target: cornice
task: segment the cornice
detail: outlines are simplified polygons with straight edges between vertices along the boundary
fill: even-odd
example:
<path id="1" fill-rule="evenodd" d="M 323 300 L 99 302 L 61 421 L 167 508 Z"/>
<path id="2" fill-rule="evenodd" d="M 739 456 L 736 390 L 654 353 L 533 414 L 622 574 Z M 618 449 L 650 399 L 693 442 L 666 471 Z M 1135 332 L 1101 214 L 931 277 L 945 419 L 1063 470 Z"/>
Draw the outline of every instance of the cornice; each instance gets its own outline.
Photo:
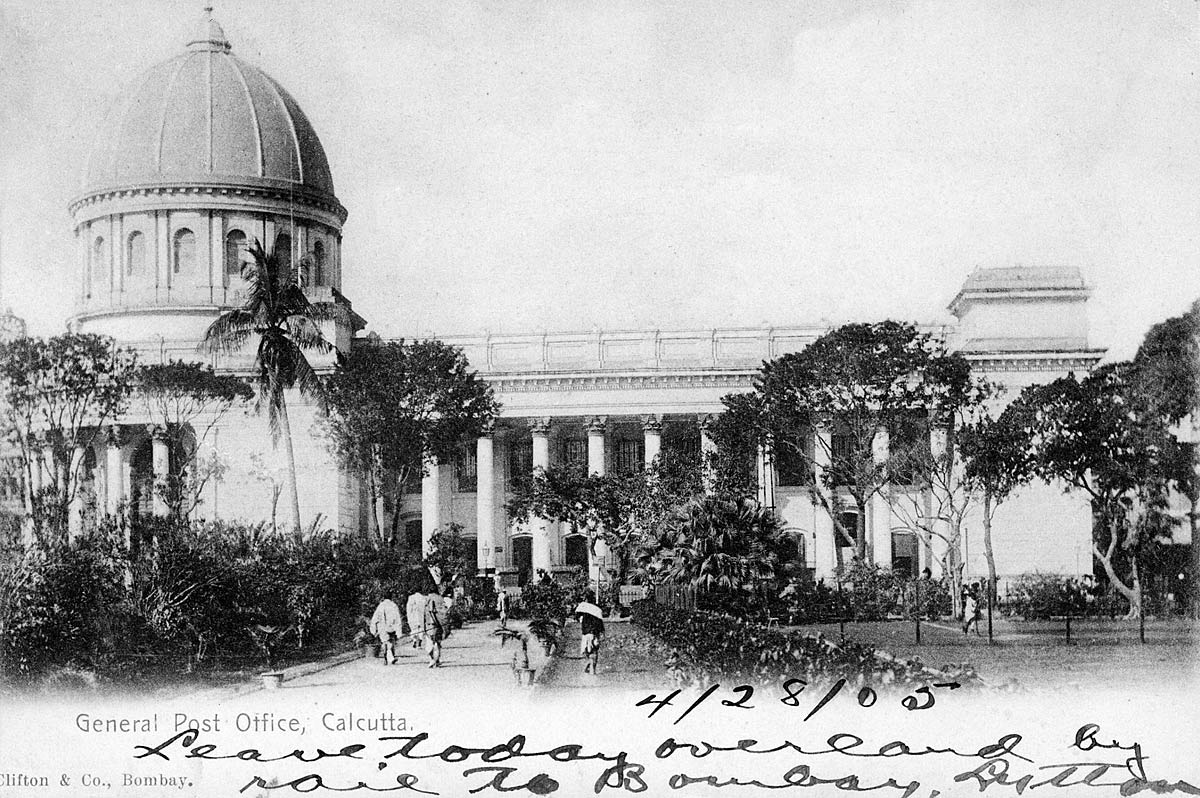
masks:
<path id="1" fill-rule="evenodd" d="M 662 389 L 723 388 L 750 387 L 756 371 L 752 370 L 722 372 L 705 371 L 687 372 L 682 371 L 666 372 L 622 373 L 573 373 L 521 375 L 517 374 L 479 374 L 480 378 L 492 386 L 497 392 L 510 393 L 533 393 L 569 390 L 638 390 L 648 388 Z"/>
<path id="2" fill-rule="evenodd" d="M 298 203 L 330 215 L 338 221 L 339 226 L 345 222 L 349 212 L 334 197 L 308 188 L 266 182 L 262 185 L 252 185 L 241 182 L 198 181 L 192 182 L 178 182 L 137 184 L 107 188 L 89 192 L 73 200 L 67 207 L 73 218 L 83 209 L 111 201 L 138 198 L 169 198 L 186 196 L 233 197 L 248 199 L 258 199 L 293 204 Z"/>
<path id="3" fill-rule="evenodd" d="M 1089 370 L 1095 367 L 1107 350 L 1097 349 L 1091 350 L 1036 352 L 962 352 L 975 369 L 986 372 L 1031 372 L 1042 371 L 1065 372 L 1079 370 Z"/>

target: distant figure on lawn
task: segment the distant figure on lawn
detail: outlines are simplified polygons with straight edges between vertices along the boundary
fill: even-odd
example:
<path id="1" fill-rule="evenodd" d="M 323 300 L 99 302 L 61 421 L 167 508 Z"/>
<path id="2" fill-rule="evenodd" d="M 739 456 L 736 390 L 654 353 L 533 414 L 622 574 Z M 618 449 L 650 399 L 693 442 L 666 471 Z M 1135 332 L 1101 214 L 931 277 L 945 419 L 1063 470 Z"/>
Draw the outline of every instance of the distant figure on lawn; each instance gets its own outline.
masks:
<path id="1" fill-rule="evenodd" d="M 376 608 L 370 621 L 370 630 L 380 641 L 386 665 L 395 664 L 397 657 L 395 651 L 396 642 L 402 631 L 403 620 L 398 606 L 392 599 L 390 590 L 385 590 L 382 598 Z"/>
<path id="2" fill-rule="evenodd" d="M 581 625 L 580 655 L 586 659 L 584 673 L 598 673 L 598 654 L 605 629 L 602 610 L 595 603 L 596 597 L 593 591 L 589 590 L 585 592 L 584 599 L 575 609 L 575 614 Z"/>
<path id="3" fill-rule="evenodd" d="M 975 632 L 977 636 L 981 635 L 979 628 L 979 622 L 981 615 L 980 605 L 977 586 L 973 585 L 966 589 L 964 598 L 963 629 L 964 635 L 968 634 L 972 623 L 975 627 Z"/>
<path id="4" fill-rule="evenodd" d="M 419 587 L 414 586 L 406 604 L 406 617 L 408 622 L 412 648 L 417 648 L 421 646 L 423 638 L 425 596 Z"/>

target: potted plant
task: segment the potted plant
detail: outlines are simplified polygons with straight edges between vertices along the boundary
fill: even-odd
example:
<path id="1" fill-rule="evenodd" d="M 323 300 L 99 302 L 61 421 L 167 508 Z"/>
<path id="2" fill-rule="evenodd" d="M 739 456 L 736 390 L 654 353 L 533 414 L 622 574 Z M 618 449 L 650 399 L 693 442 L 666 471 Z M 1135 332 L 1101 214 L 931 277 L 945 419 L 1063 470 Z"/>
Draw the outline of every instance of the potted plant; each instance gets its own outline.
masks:
<path id="1" fill-rule="evenodd" d="M 277 652 L 285 637 L 294 630 L 292 626 L 276 626 L 256 624 L 246 628 L 249 634 L 264 656 L 266 670 L 260 674 L 264 689 L 278 689 L 283 682 L 284 672 L 273 669 Z"/>

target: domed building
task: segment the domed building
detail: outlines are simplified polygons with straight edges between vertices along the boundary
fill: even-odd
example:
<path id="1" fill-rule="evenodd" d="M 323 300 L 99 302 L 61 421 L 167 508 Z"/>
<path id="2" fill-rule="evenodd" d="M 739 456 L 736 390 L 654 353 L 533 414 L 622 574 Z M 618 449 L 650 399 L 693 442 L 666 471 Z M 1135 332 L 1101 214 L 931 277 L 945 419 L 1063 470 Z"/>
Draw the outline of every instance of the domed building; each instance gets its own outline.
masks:
<path id="1" fill-rule="evenodd" d="M 111 336 L 149 361 L 205 359 L 196 348 L 211 320 L 244 300 L 241 266 L 245 247 L 256 240 L 281 252 L 312 299 L 339 303 L 346 312 L 325 333 L 344 352 L 364 324 L 341 294 L 343 205 L 337 200 L 327 158 L 313 127 L 290 94 L 261 70 L 237 58 L 222 28 L 208 14 L 183 53 L 146 71 L 114 109 L 86 166 L 83 194 L 70 205 L 78 247 L 79 307 L 72 328 Z M 431 464 L 420 484 L 385 498 L 386 524 L 404 549 L 423 551 L 437 531 L 453 525 L 475 541 L 475 566 L 512 586 L 539 572 L 583 567 L 599 578 L 614 562 L 587 541 L 586 532 L 545 518 L 514 525 L 506 514 L 505 503 L 537 470 L 572 464 L 597 475 L 642 470 L 669 449 L 708 452 L 714 444 L 707 427 L 727 394 L 751 390 L 762 362 L 805 348 L 828 328 L 802 322 L 782 327 L 525 333 L 449 338 L 493 388 L 502 406 L 501 417 L 485 435 L 463 447 L 454 461 Z M 1017 394 L 1022 386 L 1093 368 L 1104 352 L 1089 345 L 1086 305 L 1090 291 L 1075 267 L 977 269 L 949 306 L 954 322 L 925 326 L 967 357 L 977 373 Z M 1090 573 L 1091 514 L 1086 502 L 1053 486 L 1034 484 L 997 512 L 995 540 L 1004 578 L 1028 571 Z M 263 418 L 237 414 L 196 438 L 228 466 L 222 479 L 208 482 L 196 517 L 259 521 L 273 517 L 284 472 Z M 96 506 L 111 514 L 141 496 L 138 511 L 163 511 L 144 502 L 155 481 L 168 479 L 176 467 L 168 442 L 150 418 L 129 414 L 89 451 L 76 453 L 92 476 Z M 353 534 L 367 533 L 370 513 L 358 480 L 338 469 L 319 430 L 316 408 L 288 395 L 302 522 Z M 845 502 L 817 501 L 813 471 L 760 450 L 757 465 L 759 500 L 774 510 L 794 539 L 806 568 L 816 578 L 831 578 L 842 557 L 828 508 Z M 947 549 L 918 535 L 885 496 L 876 495 L 864 509 L 868 556 L 876 563 L 914 576 L 926 567 L 938 574 Z M 965 576 L 986 574 L 978 518 L 970 519 L 960 545 Z M 249 354 L 212 361 L 217 370 L 250 374 L 254 363 Z M 929 451 L 946 444 L 945 430 L 928 425 Z M 831 427 L 822 441 L 822 450 L 836 450 L 839 432 Z M 888 486 L 889 497 L 916 493 L 907 486 Z M 849 529 L 858 521 L 838 518 Z"/>
<path id="2" fill-rule="evenodd" d="M 341 286 L 341 229 L 348 213 L 336 198 L 326 154 L 310 122 L 291 95 L 270 76 L 235 56 L 221 26 L 208 14 L 183 53 L 149 69 L 135 83 L 102 126 L 86 168 L 82 195 L 70 205 L 78 248 L 80 309 L 73 322 L 76 330 L 110 335 L 121 341 L 196 341 L 221 308 L 238 305 L 242 297 L 241 261 L 247 245 L 256 240 L 283 253 L 285 262 L 303 269 L 302 282 L 317 298 L 332 299 Z"/>
<path id="3" fill-rule="evenodd" d="M 198 350 L 207 328 L 220 313 L 245 302 L 243 264 L 248 247 L 257 241 L 291 267 L 311 300 L 337 303 L 345 312 L 324 327 L 327 340 L 344 352 L 363 323 L 342 295 L 342 227 L 348 212 L 337 199 L 326 155 L 315 130 L 294 98 L 274 78 L 239 58 L 209 8 L 181 54 L 150 68 L 131 85 L 100 128 L 84 171 L 82 194 L 70 204 L 77 246 L 78 308 L 69 325 L 73 331 L 106 335 L 139 352 L 142 362 L 207 361 L 219 371 L 253 374 L 253 354 L 218 358 Z M 271 518 L 283 467 L 263 418 L 245 418 L 239 414 L 201 435 L 189 433 L 193 445 L 216 452 L 227 469 L 224 479 L 208 484 L 198 516 L 257 520 Z M 113 513 L 126 503 L 144 512 L 164 510 L 152 486 L 178 470 L 164 434 L 134 408 L 105 434 L 103 443 L 79 454 L 93 475 L 89 491 L 99 511 Z M 302 520 L 357 526 L 357 494 L 353 483 L 330 478 L 339 471 L 314 433 L 315 409 L 293 392 L 287 397 L 295 442 Z M 309 357 L 318 370 L 331 368 L 333 355 Z M 281 522 L 287 521 L 286 496 L 278 508 Z"/>

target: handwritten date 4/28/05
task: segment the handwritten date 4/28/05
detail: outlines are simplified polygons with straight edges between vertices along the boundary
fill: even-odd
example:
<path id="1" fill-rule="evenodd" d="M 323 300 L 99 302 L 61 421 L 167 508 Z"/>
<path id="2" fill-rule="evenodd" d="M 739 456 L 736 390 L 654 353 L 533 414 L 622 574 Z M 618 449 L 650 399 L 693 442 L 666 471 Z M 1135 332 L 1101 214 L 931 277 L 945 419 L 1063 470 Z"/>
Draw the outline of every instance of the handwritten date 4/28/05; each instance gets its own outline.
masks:
<path id="1" fill-rule="evenodd" d="M 962 686 L 957 682 L 943 682 L 920 687 L 901 699 L 901 705 L 910 712 L 930 709 L 936 702 L 933 690 L 954 690 Z M 756 690 L 752 685 L 740 685 L 728 689 L 736 699 L 721 699 L 718 706 L 739 709 L 753 709 L 755 705 L 750 703 Z M 787 707 L 802 707 L 800 696 L 809 684 L 803 680 L 792 678 L 781 684 L 785 695 L 777 700 Z M 653 717 L 667 706 L 676 706 L 675 701 L 682 691 L 677 689 L 660 698 L 655 694 L 651 694 L 637 702 L 636 706 L 653 706 L 647 717 Z M 847 679 L 839 679 L 817 700 L 811 706 L 803 721 L 809 720 L 846 688 Z M 720 689 L 721 684 L 714 684 L 708 687 L 679 714 L 673 724 L 677 724 L 704 703 Z M 860 707 L 871 707 L 878 701 L 878 694 L 872 687 L 865 686 L 858 690 L 856 699 Z"/>

